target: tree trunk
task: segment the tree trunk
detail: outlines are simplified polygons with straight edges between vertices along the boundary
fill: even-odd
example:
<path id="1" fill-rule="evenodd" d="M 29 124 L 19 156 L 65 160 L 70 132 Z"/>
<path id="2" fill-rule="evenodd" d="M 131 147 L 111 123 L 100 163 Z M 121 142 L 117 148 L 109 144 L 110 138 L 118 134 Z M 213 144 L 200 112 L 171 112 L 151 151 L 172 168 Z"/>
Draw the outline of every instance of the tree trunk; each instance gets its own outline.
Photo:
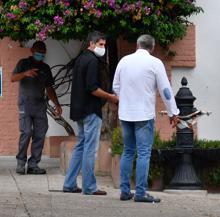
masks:
<path id="1" fill-rule="evenodd" d="M 103 108 L 103 118 L 102 133 L 102 137 L 106 138 L 104 139 L 109 139 L 111 135 L 112 129 L 118 126 L 118 115 L 117 106 L 107 102 Z M 109 82 L 110 90 L 112 90 L 112 84 L 116 67 L 117 67 L 118 61 L 118 57 L 117 40 L 110 39 L 108 40 L 107 41 L 107 56 L 108 70 Z"/>

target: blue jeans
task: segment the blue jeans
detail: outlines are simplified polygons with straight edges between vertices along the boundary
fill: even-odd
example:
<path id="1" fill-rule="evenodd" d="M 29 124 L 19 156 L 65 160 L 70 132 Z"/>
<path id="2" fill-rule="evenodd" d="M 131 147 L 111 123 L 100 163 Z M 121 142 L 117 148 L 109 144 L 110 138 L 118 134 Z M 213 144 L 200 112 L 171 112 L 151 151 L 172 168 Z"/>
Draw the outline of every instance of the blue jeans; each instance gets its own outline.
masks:
<path id="1" fill-rule="evenodd" d="M 145 196 L 145 190 L 146 192 L 148 174 L 149 170 L 149 166 L 153 141 L 154 133 L 154 119 L 146 121 L 131 122 L 125 121 L 121 121 L 122 128 L 122 132 L 124 144 L 124 148 L 120 163 L 120 186 L 121 192 L 126 193 L 130 193 L 130 180 L 132 172 L 133 161 L 135 156 L 136 150 L 137 150 L 136 174 L 136 189 L 135 195 L 139 197 Z"/>
<path id="2" fill-rule="evenodd" d="M 82 171 L 82 188 L 83 194 L 92 194 L 97 190 L 96 179 L 94 172 L 94 170 L 96 155 L 99 145 L 100 134 L 102 121 L 100 117 L 99 118 L 96 114 L 92 114 L 87 116 L 83 119 L 77 122 L 78 128 L 78 142 L 74 148 L 67 173 L 65 179 L 64 184 L 64 188 L 68 189 L 73 190 L 77 188 L 77 177 L 81 169 Z"/>

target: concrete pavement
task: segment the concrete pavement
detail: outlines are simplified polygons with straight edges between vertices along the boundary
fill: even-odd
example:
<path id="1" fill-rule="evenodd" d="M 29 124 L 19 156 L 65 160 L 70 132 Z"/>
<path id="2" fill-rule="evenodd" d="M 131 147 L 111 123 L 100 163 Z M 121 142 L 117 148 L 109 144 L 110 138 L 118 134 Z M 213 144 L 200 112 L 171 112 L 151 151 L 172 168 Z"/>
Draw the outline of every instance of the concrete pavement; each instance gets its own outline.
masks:
<path id="1" fill-rule="evenodd" d="M 0 157 L 0 217 L 86 217 L 171 217 L 184 217 L 188 216 L 195 217 L 220 217 L 220 194 L 195 194 L 191 192 L 183 194 L 176 194 L 160 192 L 151 192 L 151 194 L 161 198 L 162 202 L 158 204 L 136 203 L 132 201 L 119 201 L 119 190 L 113 189 L 110 177 L 97 177 L 98 186 L 102 189 L 108 192 L 108 196 L 90 196 L 79 194 L 71 194 L 59 192 L 54 192 L 54 190 L 61 190 L 62 188 L 64 177 L 61 173 L 59 167 L 59 159 L 54 159 L 43 157 L 40 167 L 47 168 L 47 175 L 18 175 L 15 171 L 16 164 L 15 157 Z M 82 181 L 79 178 L 79 183 Z"/>

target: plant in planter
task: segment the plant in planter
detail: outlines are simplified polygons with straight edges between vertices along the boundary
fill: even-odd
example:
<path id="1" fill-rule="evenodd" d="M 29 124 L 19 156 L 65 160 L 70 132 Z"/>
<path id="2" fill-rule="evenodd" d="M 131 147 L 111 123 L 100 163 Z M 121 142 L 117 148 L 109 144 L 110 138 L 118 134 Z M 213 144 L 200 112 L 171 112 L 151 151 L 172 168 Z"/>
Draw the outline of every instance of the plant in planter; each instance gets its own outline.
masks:
<path id="1" fill-rule="evenodd" d="M 164 168 L 161 164 L 160 159 L 160 152 L 161 150 L 173 148 L 175 145 L 175 134 L 168 140 L 163 140 L 161 139 L 159 131 L 155 131 L 154 136 L 154 141 L 153 146 L 151 159 L 149 171 L 148 182 L 149 186 L 151 190 L 162 190 L 164 185 Z"/>
<path id="2" fill-rule="evenodd" d="M 162 190 L 163 188 L 163 169 L 159 164 L 158 162 L 152 162 L 150 166 L 148 179 L 148 183 L 151 190 Z"/>
<path id="3" fill-rule="evenodd" d="M 169 140 L 163 140 L 160 138 L 160 134 L 159 131 L 155 131 L 154 136 L 153 150 L 167 149 L 175 147 L 176 143 L 175 140 L 176 142 L 176 138 L 174 137 L 176 137 L 175 132 Z"/>
<path id="4" fill-rule="evenodd" d="M 209 170 L 207 180 L 209 184 L 212 184 L 216 186 L 220 186 L 220 167 L 215 167 L 217 168 L 213 168 L 210 172 Z"/>
<path id="5" fill-rule="evenodd" d="M 122 132 L 120 127 L 118 127 L 114 129 L 112 133 L 112 141 L 111 152 L 112 156 L 117 155 L 121 155 L 123 151 L 123 145 Z"/>
<path id="6" fill-rule="evenodd" d="M 201 140 L 195 139 L 194 143 L 196 148 L 207 149 L 213 149 L 220 148 L 220 141 L 218 140 Z"/>
<path id="7" fill-rule="evenodd" d="M 112 161 L 111 174 L 113 182 L 113 184 L 115 188 L 119 188 L 120 174 L 120 157 L 123 151 L 123 142 L 121 129 L 122 128 L 118 127 L 114 129 L 112 133 L 112 143 L 111 147 Z"/>
<path id="8" fill-rule="evenodd" d="M 208 191 L 211 192 L 220 192 L 220 168 L 218 165 L 217 167 L 209 168 L 207 168 L 204 172 L 204 184 Z"/>

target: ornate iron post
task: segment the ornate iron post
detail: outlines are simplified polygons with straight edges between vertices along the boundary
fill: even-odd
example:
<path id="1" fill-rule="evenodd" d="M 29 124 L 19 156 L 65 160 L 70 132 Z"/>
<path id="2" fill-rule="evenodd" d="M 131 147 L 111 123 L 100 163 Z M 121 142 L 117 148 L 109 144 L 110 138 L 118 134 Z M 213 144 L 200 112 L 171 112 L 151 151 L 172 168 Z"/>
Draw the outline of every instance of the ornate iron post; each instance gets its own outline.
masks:
<path id="1" fill-rule="evenodd" d="M 182 122 L 177 126 L 176 137 L 176 152 L 179 160 L 178 165 L 176 169 L 175 174 L 171 181 L 170 186 L 173 189 L 201 189 L 201 182 L 197 176 L 194 167 L 192 163 L 193 138 L 193 130 L 191 124 L 193 120 L 191 115 L 197 111 L 193 104 L 196 99 L 190 90 L 187 86 L 187 80 L 184 76 L 181 81 L 182 86 L 177 93 L 175 97 L 177 105 L 180 111 L 179 116 L 184 118 L 180 118 Z"/>

